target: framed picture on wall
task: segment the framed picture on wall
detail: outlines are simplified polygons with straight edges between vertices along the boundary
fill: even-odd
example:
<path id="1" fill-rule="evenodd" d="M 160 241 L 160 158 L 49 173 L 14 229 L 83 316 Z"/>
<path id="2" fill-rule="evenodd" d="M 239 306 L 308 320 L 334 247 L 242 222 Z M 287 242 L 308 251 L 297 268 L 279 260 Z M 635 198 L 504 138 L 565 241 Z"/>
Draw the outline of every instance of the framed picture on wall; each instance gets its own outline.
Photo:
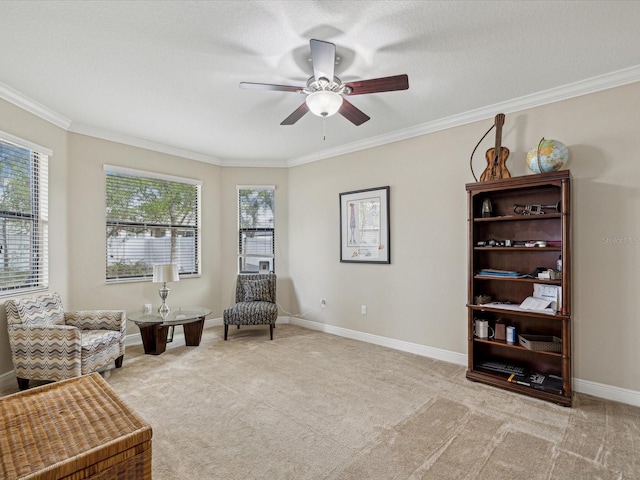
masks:
<path id="1" fill-rule="evenodd" d="M 390 241 L 389 186 L 374 188 L 340 193 L 340 261 L 355 263 L 373 263 L 390 264 Z"/>

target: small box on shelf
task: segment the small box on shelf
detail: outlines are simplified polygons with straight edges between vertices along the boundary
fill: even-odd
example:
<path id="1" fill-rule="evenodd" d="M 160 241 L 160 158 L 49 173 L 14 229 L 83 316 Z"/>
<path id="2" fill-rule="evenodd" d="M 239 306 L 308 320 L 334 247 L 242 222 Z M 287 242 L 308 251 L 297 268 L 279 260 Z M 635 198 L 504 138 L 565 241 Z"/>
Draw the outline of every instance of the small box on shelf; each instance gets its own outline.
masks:
<path id="1" fill-rule="evenodd" d="M 562 339 L 556 336 L 540 335 L 520 334 L 518 337 L 520 345 L 530 350 L 553 352 L 562 352 Z"/>

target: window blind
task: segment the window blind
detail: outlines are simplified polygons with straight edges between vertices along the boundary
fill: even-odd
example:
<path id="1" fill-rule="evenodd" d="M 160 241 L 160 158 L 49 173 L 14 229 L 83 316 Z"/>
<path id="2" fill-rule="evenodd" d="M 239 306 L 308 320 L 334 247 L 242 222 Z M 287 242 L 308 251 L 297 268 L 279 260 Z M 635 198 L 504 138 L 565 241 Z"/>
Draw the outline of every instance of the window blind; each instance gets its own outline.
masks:
<path id="1" fill-rule="evenodd" d="M 43 290 L 48 288 L 48 155 L 38 152 L 26 146 L 0 139 L 0 295 L 9 295 L 18 290 Z"/>
<path id="2" fill-rule="evenodd" d="M 275 187 L 271 186 L 238 186 L 238 249 L 239 273 L 259 272 L 261 263 L 268 262 L 268 271 L 274 271 L 275 243 L 274 213 Z"/>
<path id="3" fill-rule="evenodd" d="M 136 171 L 105 166 L 106 176 L 106 282 L 150 279 L 153 275 L 153 265 L 177 263 L 180 276 L 200 275 L 200 182 Z"/>

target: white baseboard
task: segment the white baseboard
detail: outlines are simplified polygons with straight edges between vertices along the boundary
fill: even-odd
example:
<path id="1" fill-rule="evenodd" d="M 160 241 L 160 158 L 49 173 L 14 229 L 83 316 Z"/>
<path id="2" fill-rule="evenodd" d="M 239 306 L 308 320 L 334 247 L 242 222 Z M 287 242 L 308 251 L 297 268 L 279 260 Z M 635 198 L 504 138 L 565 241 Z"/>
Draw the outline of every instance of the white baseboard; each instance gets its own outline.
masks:
<path id="1" fill-rule="evenodd" d="M 289 317 L 288 321 L 278 318 L 279 322 L 291 324 L 348 338 L 366 342 L 435 359 L 465 366 L 467 365 L 467 355 L 399 340 L 361 332 L 294 317 Z M 619 402 L 636 406 L 640 406 L 640 392 L 609 385 L 573 378 L 573 385 L 574 391 L 613 401 Z"/>
<path id="2" fill-rule="evenodd" d="M 343 328 L 311 321 L 295 317 L 290 317 L 288 323 L 294 324 L 302 327 L 336 335 L 343 337 L 366 342 L 402 351 L 416 354 L 422 356 L 461 365 L 467 365 L 467 355 L 399 340 Z"/>
<path id="3" fill-rule="evenodd" d="M 602 384 L 590 381 L 574 378 L 573 386 L 575 391 L 593 396 L 636 406 L 640 406 L 640 392 L 609 385 Z"/>
<path id="4" fill-rule="evenodd" d="M 290 324 L 347 338 L 382 346 L 434 359 L 465 366 L 467 362 L 467 355 L 459 353 L 376 335 L 325 324 L 295 317 L 280 316 L 277 323 Z M 619 402 L 635 406 L 640 406 L 640 392 L 609 385 L 573 378 L 574 391 L 613 401 Z M 14 386 L 16 381 L 13 370 L 0 375 L 0 391 Z M 126 346 L 140 345 L 142 341 L 139 333 L 127 335 L 125 342 Z M 222 325 L 222 318 L 205 320 L 205 328 Z M 182 333 L 176 332 L 174 339 L 178 340 L 183 337 Z"/>

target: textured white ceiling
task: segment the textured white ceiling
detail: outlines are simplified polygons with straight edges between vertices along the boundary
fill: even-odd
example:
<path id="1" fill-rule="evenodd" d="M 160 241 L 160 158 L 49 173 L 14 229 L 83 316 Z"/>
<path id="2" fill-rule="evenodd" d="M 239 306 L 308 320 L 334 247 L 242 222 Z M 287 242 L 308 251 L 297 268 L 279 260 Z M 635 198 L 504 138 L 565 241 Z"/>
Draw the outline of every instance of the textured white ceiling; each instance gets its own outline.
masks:
<path id="1" fill-rule="evenodd" d="M 5 1 L 0 1 L 0 96 L 16 103 L 25 102 L 70 122 L 69 130 L 173 152 L 223 165 L 290 165 L 426 131 L 428 127 L 477 111 L 489 119 L 512 100 L 574 84 L 596 86 L 613 78 L 614 83 L 640 80 L 640 2 L 634 1 L 194 1 Z M 326 119 L 326 141 L 321 118 L 308 114 L 291 127 L 279 125 L 305 98 L 295 93 L 239 89 L 240 81 L 297 85 L 303 85 L 312 72 L 308 59 L 310 38 L 334 42 L 341 60 L 335 72 L 344 82 L 408 73 L 410 90 L 355 96 L 349 100 L 372 118 L 358 128 L 339 115 Z"/>

